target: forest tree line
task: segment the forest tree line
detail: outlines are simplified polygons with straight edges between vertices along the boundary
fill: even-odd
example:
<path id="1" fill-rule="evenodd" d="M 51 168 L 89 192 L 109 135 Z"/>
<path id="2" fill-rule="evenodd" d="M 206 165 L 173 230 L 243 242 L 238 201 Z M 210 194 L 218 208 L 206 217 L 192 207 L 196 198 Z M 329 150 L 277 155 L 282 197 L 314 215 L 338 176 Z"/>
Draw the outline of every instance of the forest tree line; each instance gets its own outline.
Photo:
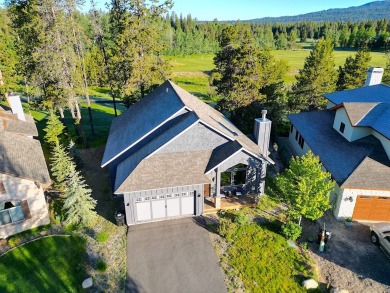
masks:
<path id="1" fill-rule="evenodd" d="M 282 122 L 286 111 L 311 110 L 322 107 L 322 102 L 317 102 L 323 93 L 360 86 L 370 59 L 369 51 L 373 49 L 388 49 L 390 45 L 390 23 L 388 19 L 359 22 L 326 22 L 322 23 L 306 22 L 291 24 L 261 24 L 238 22 L 232 24 L 215 21 L 200 22 L 190 16 L 183 17 L 171 12 L 172 2 L 168 0 L 161 3 L 139 0 L 111 0 L 107 12 L 97 10 L 93 1 L 89 13 L 82 13 L 78 10 L 79 0 L 7 0 L 5 8 L 0 10 L 1 23 L 0 28 L 0 94 L 6 95 L 11 90 L 22 84 L 27 97 L 34 97 L 35 106 L 58 112 L 64 122 L 64 108 L 69 109 L 80 137 L 84 137 L 81 125 L 81 113 L 77 99 L 78 95 L 85 97 L 88 105 L 90 126 L 93 134 L 93 119 L 90 104 L 88 87 L 92 85 L 107 86 L 113 99 L 116 116 L 115 101 L 121 100 L 128 107 L 143 97 L 170 76 L 170 65 L 165 55 L 185 55 L 211 52 L 216 54 L 214 61 L 215 69 L 209 79 L 220 97 L 217 107 L 222 111 L 230 112 L 231 117 L 239 124 L 254 113 L 246 106 L 255 105 L 269 108 L 275 123 Z M 305 66 L 297 76 L 297 82 L 291 90 L 285 87 L 283 80 L 287 72 L 288 64 L 276 61 L 270 52 L 271 49 L 295 49 L 308 40 L 315 40 L 315 49 L 305 62 Z M 355 47 L 359 49 L 357 55 L 346 60 L 345 66 L 335 70 L 333 47 Z M 302 78 L 306 71 L 312 71 L 320 63 L 327 72 Z M 315 91 L 303 87 L 316 83 L 319 76 L 318 84 Z"/>

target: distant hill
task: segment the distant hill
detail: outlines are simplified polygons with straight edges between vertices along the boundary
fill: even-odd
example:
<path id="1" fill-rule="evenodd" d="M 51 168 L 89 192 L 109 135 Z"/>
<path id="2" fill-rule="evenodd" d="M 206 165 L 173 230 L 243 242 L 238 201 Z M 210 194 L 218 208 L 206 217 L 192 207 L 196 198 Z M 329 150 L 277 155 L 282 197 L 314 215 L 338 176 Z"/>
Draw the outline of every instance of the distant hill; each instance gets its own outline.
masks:
<path id="1" fill-rule="evenodd" d="M 368 3 L 361 6 L 337 9 L 331 9 L 315 12 L 294 16 L 270 17 L 261 18 L 249 20 L 245 20 L 244 22 L 264 23 L 290 23 L 306 21 L 322 22 L 325 21 L 351 21 L 355 22 L 358 21 L 371 20 L 390 19 L 390 0 L 383 1 L 377 1 Z"/>

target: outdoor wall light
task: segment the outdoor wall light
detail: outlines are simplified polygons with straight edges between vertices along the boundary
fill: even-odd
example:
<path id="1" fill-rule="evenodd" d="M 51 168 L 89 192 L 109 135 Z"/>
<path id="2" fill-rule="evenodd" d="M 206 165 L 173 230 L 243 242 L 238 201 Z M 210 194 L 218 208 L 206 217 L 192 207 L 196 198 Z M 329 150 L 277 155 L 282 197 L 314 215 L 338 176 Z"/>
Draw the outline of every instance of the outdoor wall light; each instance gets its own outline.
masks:
<path id="1" fill-rule="evenodd" d="M 347 199 L 351 202 L 353 202 L 353 197 L 351 196 Z"/>

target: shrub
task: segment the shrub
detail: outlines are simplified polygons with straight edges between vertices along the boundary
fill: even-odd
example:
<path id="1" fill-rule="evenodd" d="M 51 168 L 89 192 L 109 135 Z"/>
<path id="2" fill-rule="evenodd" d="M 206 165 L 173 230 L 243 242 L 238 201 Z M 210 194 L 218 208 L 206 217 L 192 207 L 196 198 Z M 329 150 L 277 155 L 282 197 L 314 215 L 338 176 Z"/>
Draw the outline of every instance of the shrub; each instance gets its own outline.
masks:
<path id="1" fill-rule="evenodd" d="M 247 216 L 241 211 L 236 215 L 235 220 L 235 222 L 239 224 L 239 225 L 243 225 L 248 223 L 249 220 Z"/>
<path id="2" fill-rule="evenodd" d="M 353 221 L 351 217 L 346 217 L 345 220 L 347 222 L 352 222 Z"/>
<path id="3" fill-rule="evenodd" d="M 108 240 L 109 236 L 107 232 L 101 232 L 97 234 L 96 239 L 97 242 L 102 243 L 106 242 Z"/>
<path id="4" fill-rule="evenodd" d="M 228 239 L 230 239 L 230 237 L 235 231 L 237 227 L 237 224 L 234 223 L 230 220 L 226 218 L 220 218 L 218 227 L 217 231 L 219 235 Z"/>
<path id="5" fill-rule="evenodd" d="M 282 233 L 287 239 L 291 239 L 295 241 L 301 234 L 302 230 L 302 227 L 299 225 L 290 221 L 285 224 L 282 225 Z"/>
<path id="6" fill-rule="evenodd" d="M 96 265 L 96 268 L 98 272 L 102 272 L 106 271 L 107 267 L 107 265 L 104 261 L 100 260 L 99 260 Z"/>

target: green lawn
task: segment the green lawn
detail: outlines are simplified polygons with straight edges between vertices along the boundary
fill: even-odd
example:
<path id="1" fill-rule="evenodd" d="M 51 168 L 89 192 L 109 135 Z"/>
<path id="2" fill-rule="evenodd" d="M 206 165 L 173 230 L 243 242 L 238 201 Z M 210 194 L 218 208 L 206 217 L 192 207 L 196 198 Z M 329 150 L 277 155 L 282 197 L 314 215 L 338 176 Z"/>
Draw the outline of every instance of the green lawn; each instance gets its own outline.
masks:
<path id="1" fill-rule="evenodd" d="M 85 255 L 85 242 L 80 236 L 62 237 L 57 237 L 44 238 L 30 243 L 13 250 L 0 258 L 0 292 L 26 292 L 30 293 L 37 292 L 82 292 L 81 284 L 85 276 L 83 269 L 83 259 Z"/>
<path id="2" fill-rule="evenodd" d="M 192 93 L 203 98 L 207 96 L 210 91 L 208 83 L 208 75 L 213 68 L 214 68 L 213 61 L 214 54 L 204 54 L 200 55 L 180 56 L 167 57 L 170 61 L 172 65 L 173 76 L 172 79 L 180 86 Z M 287 85 L 291 85 L 295 80 L 294 76 L 297 74 L 299 69 L 303 67 L 305 59 L 309 54 L 310 49 L 293 51 L 291 50 L 275 50 L 271 52 L 277 60 L 286 60 L 291 68 L 285 81 Z M 335 52 L 335 58 L 336 68 L 344 64 L 346 57 L 356 54 L 355 50 L 337 50 Z M 385 54 L 381 52 L 371 52 L 372 59 L 370 65 L 384 67 L 386 64 Z"/>
<path id="3" fill-rule="evenodd" d="M 296 249 L 289 247 L 285 238 L 275 232 L 276 228 L 272 226 L 268 227 L 255 224 L 246 224 L 231 230 L 226 236 L 229 246 L 227 253 L 222 259 L 234 270 L 226 273 L 232 276 L 238 276 L 244 284 L 245 288 L 247 292 L 307 292 L 301 285 L 303 280 L 314 277 L 310 258 Z"/>

